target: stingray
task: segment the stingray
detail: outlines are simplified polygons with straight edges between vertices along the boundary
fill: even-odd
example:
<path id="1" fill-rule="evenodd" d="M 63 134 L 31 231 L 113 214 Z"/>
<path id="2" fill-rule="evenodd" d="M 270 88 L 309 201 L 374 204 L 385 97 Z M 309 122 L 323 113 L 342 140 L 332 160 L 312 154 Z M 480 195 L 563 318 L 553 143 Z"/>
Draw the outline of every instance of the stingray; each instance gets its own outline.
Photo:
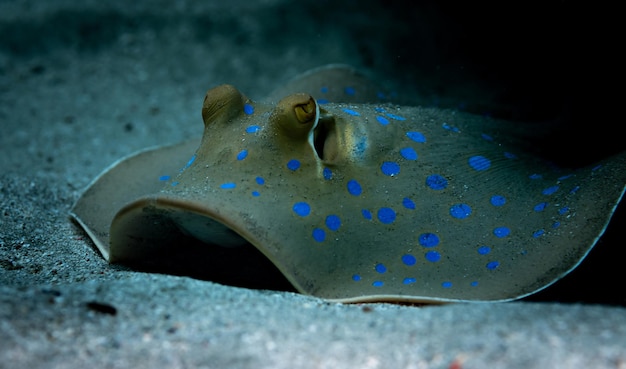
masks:
<path id="1" fill-rule="evenodd" d="M 207 91 L 202 107 L 203 137 L 173 145 L 148 149 L 115 162 L 91 183 L 70 212 L 108 262 L 147 268 L 166 265 L 184 273 L 191 269 L 217 274 L 244 275 L 271 266 L 299 292 L 329 300 L 345 302 L 384 301 L 410 302 L 505 301 L 521 298 L 546 288 L 578 266 L 601 236 L 624 193 L 626 180 L 626 153 L 617 154 L 591 165 L 573 169 L 559 167 L 536 154 L 527 129 L 510 123 L 451 110 L 396 105 L 364 76 L 345 66 L 332 65 L 307 72 L 258 102 L 252 100 L 230 85 L 221 85 Z"/>

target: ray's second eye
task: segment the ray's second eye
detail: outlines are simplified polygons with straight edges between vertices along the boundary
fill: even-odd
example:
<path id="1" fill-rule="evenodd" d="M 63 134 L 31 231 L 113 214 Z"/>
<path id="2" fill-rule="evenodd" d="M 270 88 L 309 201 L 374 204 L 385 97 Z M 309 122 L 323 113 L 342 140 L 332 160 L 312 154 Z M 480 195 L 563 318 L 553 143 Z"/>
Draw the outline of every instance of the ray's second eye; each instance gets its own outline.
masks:
<path id="1" fill-rule="evenodd" d="M 297 119 L 300 123 L 305 124 L 313 122 L 317 117 L 317 111 L 316 104 L 313 98 L 310 98 L 306 104 L 299 104 L 294 107 L 294 111 Z"/>
<path id="2" fill-rule="evenodd" d="M 319 109 L 317 103 L 310 95 L 303 93 L 296 93 L 288 96 L 279 101 L 270 116 L 270 120 L 282 136 L 288 137 L 293 140 L 300 141 L 307 141 L 311 132 L 317 124 L 319 116 Z"/>

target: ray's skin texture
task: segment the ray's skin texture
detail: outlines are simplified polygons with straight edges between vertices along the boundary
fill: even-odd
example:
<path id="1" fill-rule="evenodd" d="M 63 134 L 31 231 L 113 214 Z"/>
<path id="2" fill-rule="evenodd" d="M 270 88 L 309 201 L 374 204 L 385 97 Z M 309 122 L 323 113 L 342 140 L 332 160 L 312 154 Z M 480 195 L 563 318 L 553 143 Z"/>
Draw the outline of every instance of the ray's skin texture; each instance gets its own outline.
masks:
<path id="1" fill-rule="evenodd" d="M 92 238 L 103 255 L 112 263 L 151 265 L 166 260 L 183 268 L 217 268 L 220 251 L 207 258 L 187 257 L 194 250 L 232 250 L 226 272 L 255 268 L 255 262 L 243 256 L 252 245 L 270 260 L 299 292 L 336 301 L 402 301 L 427 302 L 512 300 L 541 290 L 576 267 L 600 237 L 622 196 L 626 179 L 626 157 L 623 153 L 592 166 L 573 170 L 562 170 L 528 154 L 531 148 L 502 122 L 452 111 L 390 105 L 374 95 L 375 88 L 349 68 L 333 66 L 312 71 L 289 83 L 283 91 L 272 94 L 266 103 L 252 101 L 231 85 L 222 85 L 208 91 L 201 109 L 205 127 L 202 139 L 146 151 L 118 162 L 94 181 L 71 212 Z M 329 92 L 329 81 L 344 87 Z"/>

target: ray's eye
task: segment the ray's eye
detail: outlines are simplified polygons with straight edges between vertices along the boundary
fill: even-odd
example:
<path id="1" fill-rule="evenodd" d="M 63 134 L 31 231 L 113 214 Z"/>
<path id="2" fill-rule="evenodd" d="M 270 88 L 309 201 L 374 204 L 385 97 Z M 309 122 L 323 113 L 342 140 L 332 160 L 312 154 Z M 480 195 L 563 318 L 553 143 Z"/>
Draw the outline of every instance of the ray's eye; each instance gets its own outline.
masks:
<path id="1" fill-rule="evenodd" d="M 224 84 L 208 90 L 203 101 L 202 111 L 202 115 L 205 126 L 220 121 L 226 121 L 231 119 L 240 113 L 243 109 L 246 98 L 241 92 L 231 85 Z"/>
<path id="2" fill-rule="evenodd" d="M 300 140 L 307 141 L 310 134 L 317 124 L 319 117 L 319 109 L 317 103 L 310 95 L 303 93 L 298 93 L 287 96 L 279 102 L 274 109 L 270 117 L 270 121 L 278 128 L 281 134 L 295 140 Z"/>
<path id="3" fill-rule="evenodd" d="M 297 119 L 301 124 L 309 124 L 313 122 L 317 119 L 317 107 L 316 103 L 312 97 L 307 102 L 303 104 L 299 104 L 294 107 L 294 111 Z"/>

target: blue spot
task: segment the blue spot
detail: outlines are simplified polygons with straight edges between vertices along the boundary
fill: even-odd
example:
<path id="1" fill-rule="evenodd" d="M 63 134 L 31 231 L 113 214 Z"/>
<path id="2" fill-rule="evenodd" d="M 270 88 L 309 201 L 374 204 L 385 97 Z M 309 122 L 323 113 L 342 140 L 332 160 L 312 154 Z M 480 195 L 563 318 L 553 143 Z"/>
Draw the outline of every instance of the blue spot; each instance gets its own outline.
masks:
<path id="1" fill-rule="evenodd" d="M 400 168 L 400 167 L 397 163 L 393 162 L 384 162 L 381 166 L 381 170 L 385 175 L 389 176 L 393 176 L 399 174 Z"/>
<path id="2" fill-rule="evenodd" d="M 598 165 L 594 167 L 591 169 L 591 171 L 595 171 L 599 170 L 602 166 L 603 165 Z"/>
<path id="3" fill-rule="evenodd" d="M 362 213 L 363 218 L 367 220 L 372 220 L 372 214 L 369 210 L 365 209 L 362 209 L 361 213 Z"/>
<path id="4" fill-rule="evenodd" d="M 321 105 L 326 104 L 330 103 L 329 102 L 329 100 L 327 99 L 317 99 L 317 103 Z"/>
<path id="5" fill-rule="evenodd" d="M 453 205 L 450 209 L 450 215 L 455 218 L 459 219 L 463 219 L 468 217 L 472 212 L 471 208 L 469 205 L 461 203 L 462 204 L 457 204 Z"/>
<path id="6" fill-rule="evenodd" d="M 376 116 L 377 121 L 381 124 L 383 125 L 387 125 L 389 124 L 389 120 L 381 116 Z"/>
<path id="7" fill-rule="evenodd" d="M 450 131 L 459 133 L 460 131 L 457 127 L 451 126 L 444 122 L 442 125 L 442 129 L 443 128 Z"/>
<path id="8" fill-rule="evenodd" d="M 166 181 L 170 179 L 172 177 L 168 175 L 162 175 L 164 176 L 160 176 L 159 179 L 161 181 Z"/>
<path id="9" fill-rule="evenodd" d="M 532 174 L 528 177 L 531 179 L 541 179 L 543 176 L 540 174 L 538 174 L 534 173 L 536 174 Z"/>
<path id="10" fill-rule="evenodd" d="M 441 258 L 441 254 L 436 251 L 429 251 L 425 253 L 425 257 L 427 261 L 432 262 L 438 262 Z"/>
<path id="11" fill-rule="evenodd" d="M 187 169 L 188 168 L 192 165 L 196 158 L 196 157 L 195 153 L 189 160 L 183 169 Z"/>
<path id="12" fill-rule="evenodd" d="M 409 147 L 407 147 L 400 150 L 400 152 L 401 156 L 407 160 L 415 160 L 419 157 L 418 156 L 416 152 L 413 148 Z"/>
<path id="13" fill-rule="evenodd" d="M 491 249 L 489 246 L 480 246 L 477 250 L 477 252 L 481 255 L 485 255 L 489 253 L 490 253 Z"/>
<path id="14" fill-rule="evenodd" d="M 481 137 L 484 139 L 488 141 L 493 141 L 493 138 L 491 136 L 484 133 L 483 134 L 482 132 Z"/>
<path id="15" fill-rule="evenodd" d="M 361 276 L 357 274 L 355 274 L 352 276 L 352 280 L 355 281 L 359 281 L 361 280 Z"/>
<path id="16" fill-rule="evenodd" d="M 560 222 L 556 221 L 552 224 L 553 229 L 554 228 L 558 228 L 560 226 Z"/>
<path id="17" fill-rule="evenodd" d="M 296 171 L 300 166 L 300 162 L 294 158 L 287 163 L 287 168 L 291 170 L 292 171 Z"/>
<path id="18" fill-rule="evenodd" d="M 325 167 L 323 170 L 323 176 L 325 180 L 328 180 L 332 179 L 333 174 L 331 170 L 331 169 Z"/>
<path id="19" fill-rule="evenodd" d="M 491 261 L 486 264 L 486 268 L 490 270 L 494 270 L 495 269 L 499 266 L 499 262 L 497 261 Z"/>
<path id="20" fill-rule="evenodd" d="M 263 177 L 258 176 L 255 180 L 257 184 L 262 185 L 264 185 L 265 181 Z"/>
<path id="21" fill-rule="evenodd" d="M 322 242 L 324 241 L 326 236 L 325 231 L 319 228 L 315 228 L 312 233 L 313 238 L 318 242 Z"/>
<path id="22" fill-rule="evenodd" d="M 403 199 L 402 203 L 405 208 L 412 210 L 414 210 L 416 207 L 415 203 L 409 198 L 408 197 Z"/>
<path id="23" fill-rule="evenodd" d="M 354 96 L 356 92 L 354 88 L 352 87 L 345 87 L 344 90 L 345 95 Z"/>
<path id="24" fill-rule="evenodd" d="M 427 142 L 425 137 L 422 133 L 413 131 L 414 132 L 408 132 L 406 133 L 407 137 L 416 142 L 421 143 Z"/>
<path id="25" fill-rule="evenodd" d="M 515 154 L 508 152 L 504 152 L 504 154 L 505 158 L 510 159 L 517 159 L 517 156 Z"/>
<path id="26" fill-rule="evenodd" d="M 246 103 L 245 105 L 244 103 L 244 110 L 245 114 L 250 115 L 252 115 L 254 112 L 254 107 L 251 105 Z"/>
<path id="27" fill-rule="evenodd" d="M 472 281 L 470 284 L 470 286 L 474 287 L 478 286 L 478 281 Z"/>
<path id="28" fill-rule="evenodd" d="M 432 233 L 422 233 L 418 238 L 418 243 L 424 247 L 434 247 L 438 245 L 439 243 L 439 238 L 436 234 Z"/>
<path id="29" fill-rule="evenodd" d="M 570 174 L 562 176 L 557 179 L 558 181 L 562 181 L 567 179 L 573 176 L 572 174 Z"/>
<path id="30" fill-rule="evenodd" d="M 445 288 L 451 288 L 452 286 L 452 282 L 446 281 L 444 282 L 442 282 L 442 287 Z"/>
<path id="31" fill-rule="evenodd" d="M 383 113 L 386 111 L 384 108 L 380 107 L 375 107 L 374 109 L 376 112 Z"/>
<path id="32" fill-rule="evenodd" d="M 416 282 L 416 279 L 414 278 L 404 278 L 403 280 L 403 284 L 411 284 Z"/>
<path id="33" fill-rule="evenodd" d="M 360 116 L 360 113 L 354 110 L 346 108 L 341 109 L 348 114 L 352 116 Z"/>
<path id="34" fill-rule="evenodd" d="M 387 270 L 387 268 L 381 263 L 377 264 L 375 266 L 376 273 L 377 272 L 381 274 L 385 273 Z"/>
<path id="35" fill-rule="evenodd" d="M 386 116 L 392 119 L 400 121 L 404 121 L 407 119 L 401 116 L 390 113 L 386 113 Z"/>
<path id="36" fill-rule="evenodd" d="M 538 230 L 533 233 L 533 237 L 536 238 L 537 238 L 544 234 L 546 232 L 542 229 L 541 229 L 539 230 Z"/>
<path id="37" fill-rule="evenodd" d="M 320 92 L 325 94 L 326 93 L 328 92 L 328 87 L 321 87 L 320 90 Z"/>
<path id="38" fill-rule="evenodd" d="M 401 257 L 402 261 L 405 265 L 410 266 L 415 265 L 416 261 L 416 259 L 413 255 L 409 254 L 406 254 Z"/>
<path id="39" fill-rule="evenodd" d="M 395 222 L 396 214 L 393 209 L 386 207 L 384 207 L 379 209 L 377 213 L 377 217 L 381 223 L 388 224 Z"/>
<path id="40" fill-rule="evenodd" d="M 382 287 L 384 284 L 384 282 L 380 281 L 374 281 L 372 284 L 372 286 L 377 287 Z"/>
<path id="41" fill-rule="evenodd" d="M 534 208 L 533 208 L 535 212 L 539 212 L 544 211 L 548 204 L 547 202 L 543 202 L 534 206 Z"/>
<path id="42" fill-rule="evenodd" d="M 555 193 L 559 188 L 559 185 L 556 185 L 549 187 L 543 190 L 542 193 L 542 194 L 547 195 L 551 195 Z"/>
<path id="43" fill-rule="evenodd" d="M 426 180 L 426 185 L 430 188 L 434 190 L 442 190 L 446 188 L 448 183 L 446 179 L 440 175 L 436 174 L 435 174 L 428 176 Z"/>
<path id="44" fill-rule="evenodd" d="M 171 186 L 176 186 L 180 183 L 177 181 L 173 181 L 175 182 L 171 182 Z"/>
<path id="45" fill-rule="evenodd" d="M 293 211 L 298 215 L 304 217 L 309 215 L 311 210 L 309 204 L 305 202 L 298 202 L 293 205 Z"/>
<path id="46" fill-rule="evenodd" d="M 329 230 L 333 231 L 337 231 L 341 225 L 341 221 L 338 215 L 330 215 L 326 217 L 325 223 Z"/>
<path id="47" fill-rule="evenodd" d="M 503 196 L 499 195 L 495 195 L 490 198 L 490 203 L 494 206 L 503 206 L 506 202 L 506 198 Z"/>
<path id="48" fill-rule="evenodd" d="M 493 234 L 497 237 L 500 238 L 507 237 L 510 233 L 510 229 L 506 227 L 497 227 L 493 230 Z"/>
<path id="49" fill-rule="evenodd" d="M 259 195 L 261 194 L 257 191 L 252 191 L 252 196 L 257 197 L 261 196 Z"/>
<path id="50" fill-rule="evenodd" d="M 245 149 L 240 152 L 239 152 L 237 156 L 237 160 L 242 161 L 240 160 L 244 160 L 247 156 L 248 154 L 248 150 L 245 150 Z"/>
<path id="51" fill-rule="evenodd" d="M 565 206 L 566 207 L 563 207 L 558 210 L 558 214 L 560 215 L 564 215 L 565 214 L 569 211 L 569 207 Z"/>
<path id="52" fill-rule="evenodd" d="M 479 171 L 483 171 L 489 169 L 490 165 L 491 165 L 490 160 L 482 156 L 474 156 L 469 158 L 468 162 L 469 164 L 474 170 Z"/>
<path id="53" fill-rule="evenodd" d="M 351 195 L 355 196 L 359 196 L 362 192 L 362 190 L 361 186 L 356 180 L 352 179 L 353 180 L 348 181 L 347 186 L 348 191 Z"/>
<path id="54" fill-rule="evenodd" d="M 571 194 L 575 194 L 580 188 L 580 186 L 576 185 L 578 186 L 573 187 L 570 191 L 569 193 Z"/>
<path id="55" fill-rule="evenodd" d="M 220 185 L 220 188 L 223 189 L 232 189 L 236 187 L 236 184 L 232 182 L 228 182 Z"/>
<path id="56" fill-rule="evenodd" d="M 259 131 L 260 129 L 261 128 L 257 125 L 253 125 L 246 128 L 246 130 L 247 133 L 255 133 Z"/>

